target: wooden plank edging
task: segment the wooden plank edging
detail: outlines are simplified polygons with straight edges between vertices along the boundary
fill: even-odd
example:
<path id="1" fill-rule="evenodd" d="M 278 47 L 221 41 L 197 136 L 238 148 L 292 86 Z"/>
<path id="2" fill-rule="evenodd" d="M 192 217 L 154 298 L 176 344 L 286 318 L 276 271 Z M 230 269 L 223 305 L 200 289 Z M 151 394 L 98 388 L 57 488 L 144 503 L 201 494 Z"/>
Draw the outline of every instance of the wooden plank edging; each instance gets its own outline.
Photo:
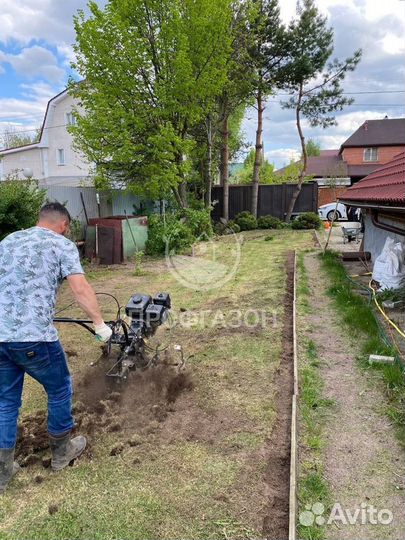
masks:
<path id="1" fill-rule="evenodd" d="M 299 391 L 298 378 L 297 338 L 296 331 L 296 253 L 294 250 L 294 268 L 293 291 L 293 315 L 292 319 L 293 329 L 293 357 L 294 381 L 292 401 L 290 457 L 290 475 L 289 498 L 289 540 L 296 540 L 297 506 L 297 400 Z"/>

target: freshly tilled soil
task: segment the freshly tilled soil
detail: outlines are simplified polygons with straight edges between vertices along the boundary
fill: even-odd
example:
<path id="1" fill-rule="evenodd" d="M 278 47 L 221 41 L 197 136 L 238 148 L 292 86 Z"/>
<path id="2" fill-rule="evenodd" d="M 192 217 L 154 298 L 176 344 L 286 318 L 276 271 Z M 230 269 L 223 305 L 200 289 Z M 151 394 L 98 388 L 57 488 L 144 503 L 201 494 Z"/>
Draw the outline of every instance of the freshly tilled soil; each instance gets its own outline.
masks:
<path id="1" fill-rule="evenodd" d="M 100 431 L 117 434 L 117 439 L 123 438 L 126 443 L 131 433 L 142 432 L 153 433 L 159 424 L 164 422 L 173 409 L 173 404 L 183 392 L 192 390 L 193 383 L 188 372 L 177 372 L 171 366 L 160 365 L 143 372 L 138 371 L 131 373 L 127 381 L 121 384 L 112 383 L 105 377 L 106 363 L 100 359 L 96 366 L 92 367 L 76 385 L 73 411 L 76 423 L 75 431 L 88 437 L 87 455 L 91 457 L 91 439 Z M 21 466 L 25 467 L 41 462 L 44 468 L 48 468 L 50 464 L 45 454 L 49 447 L 47 428 L 46 411 L 40 411 L 23 418 L 19 426 L 19 432 L 16 450 L 16 456 Z M 118 455 L 124 450 L 124 442 L 119 440 L 111 450 L 111 455 Z M 129 445 L 136 445 L 131 439 Z"/>

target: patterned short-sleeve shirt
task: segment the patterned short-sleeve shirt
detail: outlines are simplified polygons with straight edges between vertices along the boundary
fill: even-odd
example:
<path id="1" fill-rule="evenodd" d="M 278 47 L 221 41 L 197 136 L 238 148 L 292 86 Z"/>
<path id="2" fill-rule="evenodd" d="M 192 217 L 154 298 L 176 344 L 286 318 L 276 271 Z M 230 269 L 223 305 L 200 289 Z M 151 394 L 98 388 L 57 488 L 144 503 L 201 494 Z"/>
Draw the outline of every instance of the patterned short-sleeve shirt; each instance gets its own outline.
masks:
<path id="1" fill-rule="evenodd" d="M 58 340 L 58 334 L 53 324 L 53 320 L 57 291 L 63 279 L 70 274 L 84 274 L 80 261 L 78 250 L 74 243 L 63 236 L 45 228 L 39 227 L 32 228 L 10 234 L 0 244 L 0 342 L 49 342 Z"/>

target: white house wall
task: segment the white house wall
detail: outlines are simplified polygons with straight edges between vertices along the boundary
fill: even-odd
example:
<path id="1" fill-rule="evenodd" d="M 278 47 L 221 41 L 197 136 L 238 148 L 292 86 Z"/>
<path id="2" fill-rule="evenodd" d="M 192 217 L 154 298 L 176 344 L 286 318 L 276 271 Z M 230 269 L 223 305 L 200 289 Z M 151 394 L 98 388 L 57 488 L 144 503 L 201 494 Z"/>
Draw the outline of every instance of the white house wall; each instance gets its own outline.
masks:
<path id="1" fill-rule="evenodd" d="M 68 132 L 66 114 L 73 111 L 75 105 L 75 101 L 71 96 L 67 95 L 62 100 L 50 105 L 49 111 L 50 119 L 49 124 L 46 128 L 48 137 L 48 175 L 50 178 L 59 177 L 77 177 L 84 178 L 88 176 L 90 172 L 90 168 L 88 164 L 79 153 L 73 150 L 73 140 L 72 135 Z M 58 149 L 63 149 L 65 153 L 65 165 L 59 165 L 57 159 Z"/>
<path id="2" fill-rule="evenodd" d="M 75 107 L 75 100 L 65 92 L 50 101 L 44 123 L 41 139 L 37 145 L 11 149 L 0 153 L 1 158 L 0 165 L 0 178 L 3 178 L 9 174 L 17 171 L 19 177 L 24 178 L 22 171 L 25 167 L 32 170 L 34 178 L 40 180 L 40 184 L 44 186 L 60 185 L 79 186 L 86 182 L 91 174 L 91 167 L 84 159 L 82 155 L 73 149 L 73 138 L 67 129 L 67 113 L 72 112 Z M 63 149 L 65 158 L 63 165 L 58 162 L 58 149 Z"/>
<path id="3" fill-rule="evenodd" d="M 1 176 L 4 177 L 17 171 L 20 178 L 24 178 L 21 171 L 26 168 L 32 169 L 34 178 L 39 179 L 44 179 L 44 169 L 42 161 L 41 152 L 41 148 L 32 148 L 30 149 L 22 150 L 10 154 L 4 155 L 1 161 Z"/>

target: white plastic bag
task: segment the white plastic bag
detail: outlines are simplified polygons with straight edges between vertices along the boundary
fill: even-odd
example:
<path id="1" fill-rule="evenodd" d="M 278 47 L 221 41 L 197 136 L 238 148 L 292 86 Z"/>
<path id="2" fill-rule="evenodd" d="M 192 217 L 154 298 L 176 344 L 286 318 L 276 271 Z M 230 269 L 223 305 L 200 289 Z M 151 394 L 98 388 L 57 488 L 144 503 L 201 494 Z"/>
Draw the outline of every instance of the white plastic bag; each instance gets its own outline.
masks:
<path id="1" fill-rule="evenodd" d="M 373 270 L 372 279 L 380 284 L 380 290 L 391 289 L 395 289 L 400 287 L 401 283 L 405 278 L 405 245 L 400 242 L 396 242 L 392 237 L 387 237 L 384 247 L 381 253 L 375 261 Z"/>

